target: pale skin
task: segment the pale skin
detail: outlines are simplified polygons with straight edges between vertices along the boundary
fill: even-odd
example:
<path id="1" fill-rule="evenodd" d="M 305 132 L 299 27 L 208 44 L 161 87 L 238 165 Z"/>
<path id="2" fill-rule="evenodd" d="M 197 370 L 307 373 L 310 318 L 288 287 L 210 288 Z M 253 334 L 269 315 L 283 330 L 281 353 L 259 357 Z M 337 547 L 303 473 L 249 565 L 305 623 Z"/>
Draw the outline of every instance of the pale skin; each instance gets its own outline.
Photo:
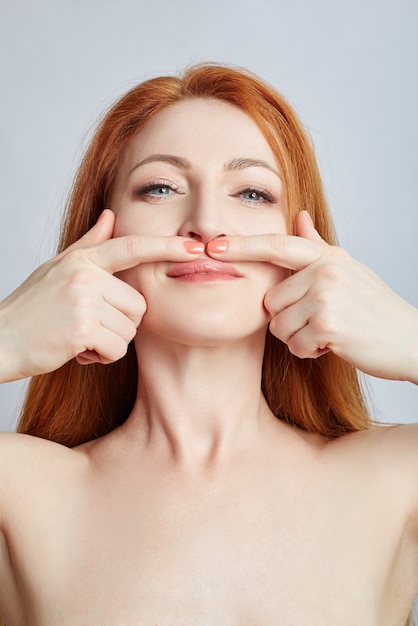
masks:
<path id="1" fill-rule="evenodd" d="M 138 399 L 126 423 L 105 437 L 73 449 L 27 436 L 3 433 L 0 440 L 0 613 L 8 626 L 92 625 L 227 626 L 403 626 L 418 588 L 418 426 L 381 427 L 329 441 L 287 426 L 272 415 L 259 389 L 266 325 L 298 356 L 317 358 L 329 349 L 371 375 L 418 383 L 418 313 L 370 271 L 343 251 L 322 241 L 305 211 L 296 219 L 296 236 L 287 236 L 285 196 L 281 176 L 270 148 L 252 119 L 226 103 L 190 100 L 163 111 L 132 142 L 119 166 L 110 207 L 84 238 L 38 270 L 0 306 L 0 381 L 11 380 L 53 370 L 75 356 L 83 365 L 96 360 L 107 364 L 123 356 L 130 341 L 135 338 L 140 376 Z M 211 259 L 229 262 L 240 276 L 195 282 L 170 275 L 178 263 Z"/>

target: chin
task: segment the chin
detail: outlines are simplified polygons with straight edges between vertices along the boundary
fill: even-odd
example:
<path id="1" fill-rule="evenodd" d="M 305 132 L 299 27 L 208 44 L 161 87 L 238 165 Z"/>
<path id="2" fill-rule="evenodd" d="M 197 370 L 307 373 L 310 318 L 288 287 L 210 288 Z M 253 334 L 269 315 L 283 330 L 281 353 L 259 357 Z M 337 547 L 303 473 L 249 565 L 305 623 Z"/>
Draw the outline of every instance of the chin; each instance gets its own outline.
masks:
<path id="1" fill-rule="evenodd" d="M 277 280 L 277 271 L 271 276 L 272 272 L 261 272 L 250 280 L 227 281 L 206 285 L 186 284 L 164 279 L 151 273 L 151 268 L 146 267 L 131 278 L 130 284 L 143 294 L 147 304 L 147 308 L 138 331 L 139 337 L 142 330 L 149 334 L 162 337 L 169 341 L 192 346 L 213 346 L 241 340 L 259 333 L 265 333 L 271 318 L 264 306 L 264 297 L 266 292 Z"/>
<path id="2" fill-rule="evenodd" d="M 148 336 L 153 335 L 164 339 L 170 342 L 197 347 L 213 347 L 233 342 L 242 341 L 255 335 L 265 336 L 270 318 L 265 310 L 260 310 L 254 315 L 249 315 L 247 310 L 244 316 L 242 311 L 233 313 L 224 311 L 192 310 L 179 315 L 179 311 L 171 311 L 171 315 L 165 315 L 160 311 L 154 314 L 152 307 L 148 307 L 138 331 L 138 339 L 140 343 L 141 330 L 146 332 Z"/>

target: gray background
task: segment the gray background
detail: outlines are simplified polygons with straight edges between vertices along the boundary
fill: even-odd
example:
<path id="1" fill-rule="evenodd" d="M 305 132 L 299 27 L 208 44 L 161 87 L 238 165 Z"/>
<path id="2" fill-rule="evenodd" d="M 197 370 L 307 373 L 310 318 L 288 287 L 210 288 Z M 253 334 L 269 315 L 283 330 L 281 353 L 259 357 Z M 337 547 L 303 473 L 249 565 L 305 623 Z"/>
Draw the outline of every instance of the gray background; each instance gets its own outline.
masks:
<path id="1" fill-rule="evenodd" d="M 417 186 L 418 104 L 418 40 L 417 33 L 418 2 L 410 0 L 236 0 L 178 1 L 163 0 L 0 0 L 0 178 L 0 298 L 6 296 L 42 261 L 53 255 L 59 212 L 92 124 L 109 103 L 138 80 L 177 70 L 196 61 L 220 61 L 248 67 L 282 91 L 294 105 L 313 136 L 341 243 L 351 254 L 371 266 L 393 289 L 418 306 Z M 376 415 L 387 421 L 418 421 L 418 390 L 412 384 L 369 379 Z M 0 429 L 13 428 L 24 384 L 20 381 L 0 387 Z"/>

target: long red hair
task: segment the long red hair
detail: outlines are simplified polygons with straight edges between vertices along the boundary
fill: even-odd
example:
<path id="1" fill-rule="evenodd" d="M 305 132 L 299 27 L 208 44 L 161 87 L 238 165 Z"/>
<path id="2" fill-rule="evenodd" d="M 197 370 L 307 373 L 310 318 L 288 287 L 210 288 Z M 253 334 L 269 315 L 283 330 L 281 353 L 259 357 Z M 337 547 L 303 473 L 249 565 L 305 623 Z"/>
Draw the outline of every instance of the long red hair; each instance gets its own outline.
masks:
<path id="1" fill-rule="evenodd" d="M 78 239 L 93 225 L 107 204 L 120 157 L 133 137 L 161 110 L 184 99 L 213 98 L 238 106 L 253 118 L 273 150 L 284 176 L 290 228 L 299 209 L 308 210 L 321 236 L 330 243 L 335 243 L 334 233 L 311 141 L 291 107 L 282 96 L 255 76 L 244 70 L 209 64 L 191 67 L 180 77 L 162 77 L 149 80 L 133 88 L 112 107 L 99 125 L 79 169 L 64 218 L 59 247 L 59 252 Z M 125 357 L 114 364 L 80 366 L 74 359 L 52 373 L 34 377 L 30 383 L 17 431 L 49 439 L 71 447 L 105 434 L 125 421 L 135 401 L 137 386 L 137 370 L 135 349 L 132 342 Z M 315 360 L 302 360 L 293 356 L 282 342 L 268 332 L 264 356 L 262 388 L 270 408 L 278 418 L 312 432 L 334 438 L 346 433 L 368 428 L 370 423 L 355 369 L 331 353 Z"/>

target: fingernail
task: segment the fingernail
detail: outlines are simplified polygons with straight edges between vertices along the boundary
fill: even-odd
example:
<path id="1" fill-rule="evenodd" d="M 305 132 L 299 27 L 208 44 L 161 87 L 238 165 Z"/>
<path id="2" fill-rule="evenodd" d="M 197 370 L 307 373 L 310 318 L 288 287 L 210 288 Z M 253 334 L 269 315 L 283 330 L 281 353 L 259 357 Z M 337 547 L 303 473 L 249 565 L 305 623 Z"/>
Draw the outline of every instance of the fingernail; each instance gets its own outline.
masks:
<path id="1" fill-rule="evenodd" d="M 229 244 L 227 240 L 219 239 L 215 240 L 213 240 L 207 243 L 206 247 L 209 252 L 215 253 L 219 253 L 227 251 L 228 249 Z"/>
<path id="2" fill-rule="evenodd" d="M 199 254 L 203 252 L 204 250 L 204 244 L 201 242 L 191 241 L 187 241 L 183 243 L 183 244 L 186 251 L 191 254 Z"/>
<path id="3" fill-rule="evenodd" d="M 96 222 L 96 224 L 100 222 L 99 221 L 104 217 L 104 214 L 105 210 L 103 210 L 101 214 L 99 216 Z"/>

